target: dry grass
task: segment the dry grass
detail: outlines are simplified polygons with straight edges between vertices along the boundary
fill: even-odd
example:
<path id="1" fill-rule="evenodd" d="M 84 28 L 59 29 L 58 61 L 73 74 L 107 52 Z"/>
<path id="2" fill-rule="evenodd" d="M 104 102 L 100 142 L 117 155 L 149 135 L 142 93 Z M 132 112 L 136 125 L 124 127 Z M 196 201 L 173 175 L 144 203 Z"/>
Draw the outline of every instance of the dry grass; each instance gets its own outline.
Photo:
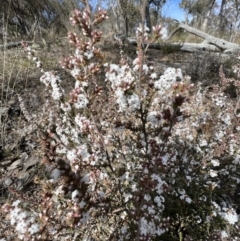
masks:
<path id="1" fill-rule="evenodd" d="M 2 153 L 11 153 L 13 150 L 8 145 L 16 147 L 16 143 L 20 143 L 22 137 L 16 134 L 16 130 L 23 127 L 24 117 L 20 114 L 20 110 L 17 95 L 18 93 L 23 98 L 27 108 L 29 109 L 30 113 L 37 112 L 38 109 L 44 101 L 45 95 L 45 91 L 44 86 L 40 83 L 39 79 L 41 75 L 40 69 L 37 69 L 33 62 L 28 60 L 26 55 L 21 46 L 17 48 L 7 49 L 0 52 L 0 145 Z M 49 48 L 44 48 L 44 45 L 40 41 L 41 49 L 36 50 L 36 54 L 42 61 L 43 67 L 46 71 L 51 70 L 60 70 L 61 68 L 58 61 L 60 61 L 64 55 L 68 54 L 70 49 L 65 39 L 62 39 L 57 42 L 52 44 Z M 13 130 L 15 133 L 12 137 Z"/>

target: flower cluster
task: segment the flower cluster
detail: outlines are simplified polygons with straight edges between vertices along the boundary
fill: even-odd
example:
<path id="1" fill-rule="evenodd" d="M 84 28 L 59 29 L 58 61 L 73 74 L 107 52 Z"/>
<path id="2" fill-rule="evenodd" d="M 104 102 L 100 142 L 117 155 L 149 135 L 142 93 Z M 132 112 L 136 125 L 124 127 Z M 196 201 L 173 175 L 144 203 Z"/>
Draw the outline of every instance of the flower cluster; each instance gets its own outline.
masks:
<path id="1" fill-rule="evenodd" d="M 80 11 L 76 10 L 70 21 L 82 30 L 82 37 L 74 33 L 68 33 L 69 41 L 76 49 L 73 55 L 64 59 L 60 64 L 75 78 L 75 86 L 67 97 L 60 85 L 61 81 L 55 72 L 45 72 L 40 80 L 50 89 L 53 99 L 59 102 L 59 106 L 51 125 L 43 127 L 46 132 L 47 146 L 45 155 L 53 166 L 50 177 L 42 187 L 42 196 L 45 202 L 37 211 L 42 222 L 36 223 L 29 212 L 23 214 L 32 218 L 18 229 L 19 235 L 31 235 L 42 241 L 48 234 L 48 239 L 55 240 L 53 233 L 60 233 L 69 228 L 81 231 L 78 235 L 80 240 L 210 240 L 239 240 L 238 217 L 238 201 L 240 155 L 239 150 L 240 136 L 238 103 L 227 94 L 227 90 L 232 84 L 238 94 L 239 81 L 235 79 L 227 79 L 220 69 L 220 83 L 204 89 L 200 86 L 193 90 L 188 76 L 183 76 L 181 69 L 169 68 L 158 78 L 153 67 L 144 62 L 144 55 L 150 43 L 160 37 L 162 29 L 159 25 L 153 28 L 153 37 L 149 36 L 145 27 L 141 26 L 137 29 L 138 49 L 137 56 L 131 64 L 122 58 L 119 64 L 103 64 L 103 56 L 96 44 L 101 40 L 101 32 L 94 27 L 106 18 L 106 12 L 100 9 L 93 19 L 89 10 Z M 15 218 L 12 224 L 16 226 L 24 220 L 14 216 L 21 211 L 15 201 L 9 210 L 10 216 Z M 39 61 L 28 48 L 29 55 L 38 65 Z M 105 70 L 105 81 L 99 81 Z"/>
<path id="2" fill-rule="evenodd" d="M 122 110 L 126 110 L 126 108 L 128 108 L 133 111 L 138 110 L 140 107 L 140 101 L 139 96 L 135 93 L 133 91 L 135 87 L 136 83 L 136 78 L 133 71 L 131 69 L 127 64 L 120 66 L 115 64 L 111 64 L 108 68 L 106 75 L 106 81 L 110 81 L 111 83 L 111 87 L 114 93 L 116 99 L 119 106 L 120 111 Z"/>
<path id="3" fill-rule="evenodd" d="M 10 224 L 15 227 L 15 229 L 19 235 L 17 236 L 22 240 L 32 240 L 31 237 L 38 234 L 40 231 L 40 226 L 38 222 L 32 213 L 32 212 L 25 211 L 21 206 L 21 200 L 17 200 L 12 203 L 12 205 L 6 204 L 3 206 L 3 210 L 8 213 L 9 213 Z"/>

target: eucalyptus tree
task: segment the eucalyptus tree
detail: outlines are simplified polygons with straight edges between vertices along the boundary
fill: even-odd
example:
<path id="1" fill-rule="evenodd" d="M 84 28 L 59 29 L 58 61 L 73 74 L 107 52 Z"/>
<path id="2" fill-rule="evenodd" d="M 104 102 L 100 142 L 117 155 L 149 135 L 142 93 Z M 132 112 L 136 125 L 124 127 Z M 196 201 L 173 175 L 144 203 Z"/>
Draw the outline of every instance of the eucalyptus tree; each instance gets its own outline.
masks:
<path id="1" fill-rule="evenodd" d="M 119 34 L 119 33 L 123 34 L 127 36 L 130 34 L 131 30 L 138 21 L 139 21 L 140 17 L 140 10 L 136 0 L 109 0 L 109 4 L 112 12 L 114 16 L 115 27 L 115 31 Z"/>
<path id="2" fill-rule="evenodd" d="M 220 27 L 222 31 L 226 31 L 230 37 L 230 41 L 234 41 L 237 35 L 238 36 L 239 36 L 240 24 L 240 1 L 238 0 L 222 0 L 221 10 L 219 16 L 219 27 Z"/>
<path id="3" fill-rule="evenodd" d="M 81 0 L 6 0 L 2 0 L 0 6 L 0 11 L 2 14 L 0 21 L 0 24 L 3 23 L 10 28 L 15 29 L 20 33 L 24 35 L 30 35 L 34 33 L 36 29 L 40 30 L 42 32 L 47 32 L 54 25 L 58 25 L 57 29 L 59 29 L 59 24 L 63 24 L 65 20 L 66 23 L 66 17 L 68 18 L 71 11 L 75 8 L 80 6 Z"/>
<path id="4" fill-rule="evenodd" d="M 144 16 L 144 21 L 149 29 L 149 32 L 151 32 L 152 25 L 151 16 L 151 12 L 155 13 L 158 17 L 160 13 L 163 6 L 166 2 L 168 0 L 109 0 L 108 2 L 110 6 L 111 10 L 111 11 L 115 17 L 115 26 L 116 32 L 120 32 L 128 36 L 130 32 L 130 29 L 135 26 L 141 22 L 141 16 Z"/>
<path id="5" fill-rule="evenodd" d="M 154 9 L 155 15 L 156 13 L 158 17 L 161 13 L 162 8 L 164 4 L 165 4 L 167 0 L 148 0 L 146 6 L 145 12 L 146 24 L 148 27 L 151 33 L 152 27 L 152 25 L 150 13 L 150 9 Z"/>
<path id="6" fill-rule="evenodd" d="M 240 23 L 239 17 L 240 17 L 240 0 L 181 0 L 180 7 L 184 9 L 186 13 L 192 16 L 192 24 L 203 31 L 209 31 L 215 34 L 217 33 L 220 37 L 224 37 L 231 41 L 234 41 L 235 37 L 239 35 Z"/>
<path id="7" fill-rule="evenodd" d="M 196 27 L 201 28 L 201 30 L 206 31 L 208 25 L 211 19 L 211 16 L 213 13 L 216 2 L 216 0 L 182 0 L 181 4 L 180 2 L 180 7 L 184 9 L 187 13 L 193 16 L 194 22 Z"/>

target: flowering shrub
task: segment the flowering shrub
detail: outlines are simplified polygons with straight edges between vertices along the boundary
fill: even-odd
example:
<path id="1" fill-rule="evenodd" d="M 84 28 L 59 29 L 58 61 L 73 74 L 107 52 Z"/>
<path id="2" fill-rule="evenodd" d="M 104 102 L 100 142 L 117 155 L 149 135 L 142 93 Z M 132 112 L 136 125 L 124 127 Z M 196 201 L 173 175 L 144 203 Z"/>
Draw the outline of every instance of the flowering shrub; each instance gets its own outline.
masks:
<path id="1" fill-rule="evenodd" d="M 20 207 L 20 201 L 4 205 L 3 210 L 9 214 L 11 222 L 21 240 L 59 240 L 69 234 L 64 240 L 217 240 L 240 240 L 238 227 L 238 194 L 240 154 L 239 149 L 239 113 L 238 101 L 231 99 L 225 92 L 231 84 L 238 93 L 239 84 L 237 80 L 225 78 L 224 73 L 220 69 L 220 84 L 203 89 L 199 85 L 194 91 L 188 76 L 183 76 L 180 69 L 168 68 L 162 76 L 157 77 L 153 66 L 148 66 L 144 61 L 144 56 L 149 44 L 160 37 L 161 26 L 153 27 L 153 37 L 148 36 L 143 25 L 137 29 L 138 49 L 137 56 L 133 63 L 129 63 L 122 57 L 119 64 L 104 63 L 103 55 L 97 45 L 101 39 L 101 32 L 94 28 L 107 17 L 105 11 L 99 10 L 93 19 L 87 7 L 84 11 L 75 11 L 71 19 L 72 23 L 81 29 L 83 36 L 78 36 L 74 33 L 69 33 L 68 38 L 76 49 L 73 55 L 63 60 L 61 64 L 75 79 L 75 87 L 68 95 L 61 86 L 61 78 L 54 72 L 45 72 L 40 80 L 50 92 L 58 107 L 54 114 L 50 114 L 48 123 L 44 122 L 42 129 L 45 133 L 43 140 L 44 162 L 51 166 L 50 180 L 42 182 L 40 206 L 32 212 L 30 203 Z M 30 58 L 41 68 L 41 63 L 33 54 L 31 48 L 24 44 Z M 106 84 L 100 85 L 104 72 Z M 236 71 L 240 73 L 237 66 Z"/>

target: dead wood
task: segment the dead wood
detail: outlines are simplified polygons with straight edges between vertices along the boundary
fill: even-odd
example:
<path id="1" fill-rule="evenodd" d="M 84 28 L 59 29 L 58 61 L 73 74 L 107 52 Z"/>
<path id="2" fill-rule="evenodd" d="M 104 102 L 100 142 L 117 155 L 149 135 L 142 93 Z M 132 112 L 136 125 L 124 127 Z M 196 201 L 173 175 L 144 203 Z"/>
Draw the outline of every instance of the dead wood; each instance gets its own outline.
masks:
<path id="1" fill-rule="evenodd" d="M 200 37 L 204 39 L 203 42 L 199 43 L 182 43 L 179 49 L 179 50 L 184 51 L 191 52 L 195 52 L 199 50 L 209 51 L 214 52 L 233 53 L 240 52 L 240 47 L 238 44 L 229 42 L 223 39 L 218 38 L 210 35 L 204 32 L 183 23 L 179 23 L 178 27 L 171 32 L 169 36 L 165 39 L 165 42 L 170 39 L 179 31 L 183 29 L 184 30 L 196 36 Z M 150 44 L 150 48 L 162 49 L 167 44 L 163 43 L 160 43 L 156 44 Z M 130 44 L 136 44 L 136 40 L 131 39 L 127 39 Z M 180 44 L 178 43 L 168 43 L 168 45 L 171 45 L 176 46 Z"/>
<path id="2" fill-rule="evenodd" d="M 185 44 L 179 43 L 170 43 L 165 42 L 161 43 L 155 43 L 149 44 L 149 48 L 152 49 L 160 49 L 158 50 L 164 49 L 171 46 L 177 50 L 187 52 L 195 52 L 200 50 L 204 51 L 208 50 L 209 51 L 216 52 L 220 52 L 219 48 L 213 45 L 205 43 L 198 43 L 200 44 L 192 43 L 183 43 Z M 137 43 L 135 39 L 128 39 L 128 43 L 135 46 L 137 45 Z"/>
<path id="3" fill-rule="evenodd" d="M 21 46 L 22 42 L 20 41 L 18 42 L 13 42 L 0 45 L 0 48 L 1 50 L 13 48 Z M 25 41 L 26 43 L 30 43 L 30 44 L 34 42 L 30 41 Z"/>

